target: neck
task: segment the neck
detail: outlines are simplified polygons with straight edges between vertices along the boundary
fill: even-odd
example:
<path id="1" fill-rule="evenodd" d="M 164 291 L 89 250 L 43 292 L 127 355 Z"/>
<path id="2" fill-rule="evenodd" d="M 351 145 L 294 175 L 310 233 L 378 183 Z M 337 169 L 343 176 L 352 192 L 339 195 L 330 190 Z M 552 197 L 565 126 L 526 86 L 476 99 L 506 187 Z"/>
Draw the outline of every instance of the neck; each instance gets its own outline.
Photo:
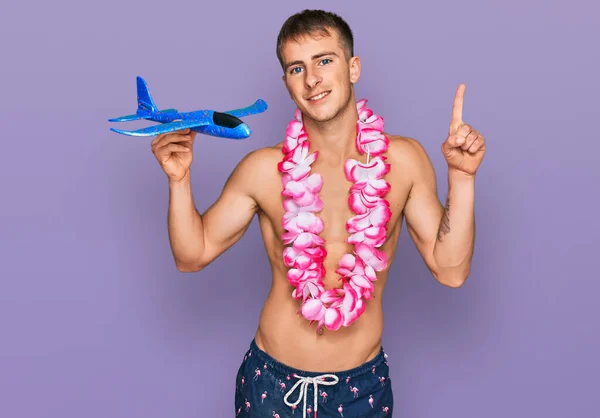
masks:
<path id="1" fill-rule="evenodd" d="M 324 122 L 315 121 L 309 118 L 305 118 L 304 122 L 304 126 L 313 150 L 319 150 L 319 158 L 334 162 L 344 163 L 350 156 L 356 154 L 356 147 L 355 143 L 357 132 L 357 126 L 358 114 L 353 95 L 348 104 L 334 119 Z"/>

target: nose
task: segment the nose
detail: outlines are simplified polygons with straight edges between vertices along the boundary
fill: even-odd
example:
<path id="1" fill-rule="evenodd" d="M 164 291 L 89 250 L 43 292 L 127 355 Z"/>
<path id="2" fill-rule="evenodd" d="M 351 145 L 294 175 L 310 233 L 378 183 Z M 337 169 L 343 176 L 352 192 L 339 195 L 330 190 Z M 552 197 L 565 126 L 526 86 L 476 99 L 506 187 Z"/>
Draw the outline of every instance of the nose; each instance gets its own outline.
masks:
<path id="1" fill-rule="evenodd" d="M 236 140 L 240 140 L 248 138 L 251 136 L 252 132 L 248 125 L 245 123 L 243 123 L 239 125 L 232 129 L 227 132 L 226 137 L 232 139 Z"/>
<path id="2" fill-rule="evenodd" d="M 248 125 L 244 123 L 240 125 L 239 124 L 238 128 L 243 138 L 247 138 L 251 135 L 251 131 Z"/>
<path id="3" fill-rule="evenodd" d="M 322 80 L 321 76 L 315 71 L 309 70 L 307 68 L 306 75 L 306 86 L 307 88 L 312 89 L 318 85 Z"/>

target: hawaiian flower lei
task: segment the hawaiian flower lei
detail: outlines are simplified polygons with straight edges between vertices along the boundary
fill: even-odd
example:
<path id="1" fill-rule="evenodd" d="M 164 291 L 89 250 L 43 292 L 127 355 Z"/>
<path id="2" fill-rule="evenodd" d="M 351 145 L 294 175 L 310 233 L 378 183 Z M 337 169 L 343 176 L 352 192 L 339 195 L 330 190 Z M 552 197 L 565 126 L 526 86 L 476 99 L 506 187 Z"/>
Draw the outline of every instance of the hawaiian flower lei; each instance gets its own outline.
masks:
<path id="1" fill-rule="evenodd" d="M 360 154 L 368 153 L 366 164 L 349 158 L 344 167 L 346 178 L 354 184 L 350 188 L 348 202 L 351 209 L 356 215 L 347 220 L 348 243 L 354 246 L 353 254 L 343 254 L 336 270 L 344 286 L 325 291 L 323 280 L 325 273 L 323 262 L 327 254 L 324 246 L 325 240 L 318 235 L 324 228 L 324 222 L 314 213 L 322 211 L 323 203 L 319 196 L 323 183 L 321 175 L 317 173 L 310 174 L 311 167 L 318 155 L 318 150 L 309 154 L 309 140 L 302 121 L 302 112 L 297 108 L 294 120 L 289 121 L 282 151 L 285 156 L 278 166 L 279 171 L 283 173 L 282 178 L 285 214 L 282 222 L 285 232 L 282 237 L 284 244 L 293 244 L 284 248 L 283 255 L 285 265 L 290 268 L 287 274 L 288 282 L 295 287 L 292 293 L 292 298 L 303 301 L 299 312 L 311 322 L 318 321 L 319 327 L 324 323 L 329 330 L 336 330 L 343 326 L 348 326 L 364 312 L 366 305 L 363 299 L 371 299 L 377 272 L 387 268 L 387 255 L 378 249 L 387 239 L 387 223 L 391 216 L 389 202 L 383 198 L 390 189 L 390 184 L 382 177 L 390 171 L 390 164 L 386 163 L 383 154 L 388 148 L 389 140 L 383 133 L 383 119 L 366 107 L 367 99 L 356 102 L 358 113 L 356 147 Z"/>

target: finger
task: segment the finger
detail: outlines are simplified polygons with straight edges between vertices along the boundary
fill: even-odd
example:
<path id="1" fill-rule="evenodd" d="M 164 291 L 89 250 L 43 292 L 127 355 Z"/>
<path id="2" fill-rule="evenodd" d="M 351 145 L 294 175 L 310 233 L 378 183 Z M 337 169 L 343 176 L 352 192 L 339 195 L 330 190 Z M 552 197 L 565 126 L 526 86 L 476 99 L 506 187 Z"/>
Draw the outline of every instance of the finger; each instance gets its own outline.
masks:
<path id="1" fill-rule="evenodd" d="M 467 124 L 461 124 L 458 128 L 456 134 L 457 135 L 462 136 L 466 138 L 473 130 L 471 126 Z"/>
<path id="2" fill-rule="evenodd" d="M 481 150 L 485 149 L 485 139 L 483 136 L 479 135 L 478 137 L 469 148 L 468 151 L 470 154 L 474 154 Z"/>
<path id="3" fill-rule="evenodd" d="M 161 134 L 156 135 L 156 136 L 151 143 L 151 145 L 153 145 L 157 143 L 162 139 L 167 136 L 172 135 L 185 135 L 191 132 L 192 131 L 188 128 L 180 130 L 179 130 Z"/>
<path id="4" fill-rule="evenodd" d="M 465 138 L 465 140 L 461 147 L 464 151 L 467 151 L 477 139 L 479 135 L 477 131 L 471 131 Z"/>
<path id="5" fill-rule="evenodd" d="M 158 134 L 151 142 L 151 148 L 155 148 L 153 147 L 166 135 L 164 134 Z"/>
<path id="6" fill-rule="evenodd" d="M 158 158 L 162 160 L 165 157 L 178 152 L 184 152 L 186 153 L 191 151 L 191 147 L 182 144 L 176 143 L 172 143 L 160 148 L 160 150 L 156 153 Z"/>
<path id="7" fill-rule="evenodd" d="M 180 143 L 178 142 L 184 143 L 193 141 L 195 134 L 190 136 L 190 133 L 185 134 L 181 134 L 175 133 L 180 131 L 174 131 L 176 132 L 171 132 L 167 134 L 159 135 L 157 137 L 152 143 L 151 147 L 153 150 L 162 147 L 171 143 Z"/>
<path id="8" fill-rule="evenodd" d="M 453 105 L 452 112 L 451 129 L 461 125 L 463 118 L 463 109 L 464 97 L 466 88 L 466 84 L 460 84 L 456 92 Z"/>
<path id="9" fill-rule="evenodd" d="M 442 148 L 445 153 L 450 151 L 452 149 L 461 148 L 461 147 L 465 142 L 465 137 L 457 135 L 452 135 L 447 138 L 447 140 L 443 143 Z"/>

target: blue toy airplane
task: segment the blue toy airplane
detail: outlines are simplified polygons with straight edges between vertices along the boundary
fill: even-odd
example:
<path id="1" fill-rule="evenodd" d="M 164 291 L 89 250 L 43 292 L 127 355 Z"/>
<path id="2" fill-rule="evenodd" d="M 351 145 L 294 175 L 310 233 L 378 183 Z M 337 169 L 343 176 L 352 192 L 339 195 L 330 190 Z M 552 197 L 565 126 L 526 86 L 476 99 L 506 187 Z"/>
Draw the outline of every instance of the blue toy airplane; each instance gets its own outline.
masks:
<path id="1" fill-rule="evenodd" d="M 196 132 L 213 136 L 234 139 L 245 139 L 251 135 L 251 129 L 239 118 L 241 117 L 264 112 L 267 108 L 266 102 L 260 99 L 248 107 L 224 112 L 219 112 L 211 110 L 203 110 L 181 113 L 174 109 L 159 110 L 152 99 L 147 85 L 144 79 L 137 76 L 137 92 L 138 106 L 136 114 L 109 119 L 109 122 L 123 122 L 143 119 L 162 123 L 162 124 L 131 131 L 109 128 L 113 131 L 121 134 L 133 136 L 152 136 L 189 128 Z"/>

